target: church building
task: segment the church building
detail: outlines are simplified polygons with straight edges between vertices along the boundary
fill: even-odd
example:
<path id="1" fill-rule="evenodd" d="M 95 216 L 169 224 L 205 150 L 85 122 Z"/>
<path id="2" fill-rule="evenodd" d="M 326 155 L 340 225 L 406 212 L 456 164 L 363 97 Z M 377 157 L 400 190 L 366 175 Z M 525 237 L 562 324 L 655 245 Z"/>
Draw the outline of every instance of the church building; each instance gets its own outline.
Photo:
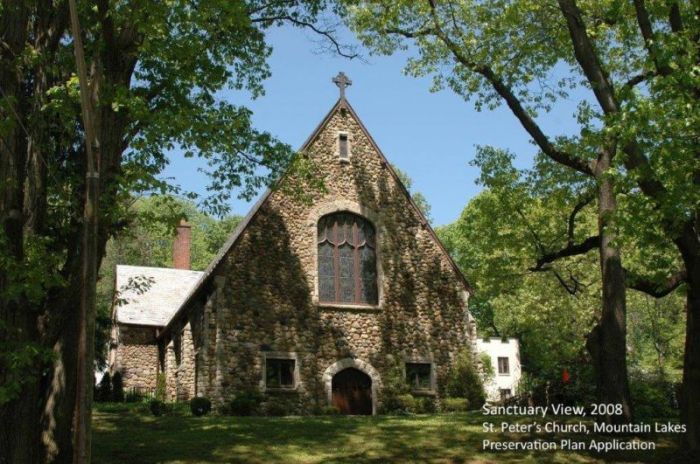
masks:
<path id="1" fill-rule="evenodd" d="M 168 398 L 179 401 L 202 395 L 220 407 L 239 393 L 254 390 L 289 404 L 292 410 L 302 413 L 331 404 L 346 414 L 373 414 L 381 410 L 383 385 L 398 374 L 415 394 L 440 399 L 444 394 L 450 368 L 457 355 L 468 346 L 476 354 L 476 325 L 468 310 L 469 285 L 346 98 L 345 89 L 351 82 L 342 72 L 333 80 L 340 89 L 340 97 L 296 154 L 313 168 L 323 187 L 291 168 L 254 206 L 204 272 L 189 271 L 189 228 L 185 222 L 178 228 L 173 269 L 117 266 L 117 290 L 122 288 L 114 308 L 110 371 L 122 373 L 125 388 L 153 391 L 159 373 L 164 373 Z M 137 290 L 131 284 L 140 278 L 148 281 L 147 289 Z"/>

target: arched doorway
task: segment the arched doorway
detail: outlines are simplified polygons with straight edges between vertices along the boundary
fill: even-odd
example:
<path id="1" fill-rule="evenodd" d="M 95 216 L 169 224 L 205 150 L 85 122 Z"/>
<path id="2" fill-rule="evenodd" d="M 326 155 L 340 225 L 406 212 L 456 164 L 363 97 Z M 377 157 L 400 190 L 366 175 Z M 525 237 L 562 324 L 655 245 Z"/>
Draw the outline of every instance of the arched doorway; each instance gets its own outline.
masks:
<path id="1" fill-rule="evenodd" d="M 332 383 L 332 405 L 338 408 L 342 414 L 359 415 L 372 415 L 372 380 L 366 373 L 354 368 L 346 368 L 333 376 Z"/>
<path id="2" fill-rule="evenodd" d="M 370 381 L 371 414 L 376 414 L 377 410 L 377 403 L 378 393 L 381 389 L 382 382 L 378 371 L 369 363 L 360 359 L 354 358 L 345 358 L 339 360 L 332 364 L 325 370 L 322 378 L 327 398 L 327 404 L 333 405 L 333 388 L 335 376 L 344 370 L 352 368 L 369 377 Z"/>

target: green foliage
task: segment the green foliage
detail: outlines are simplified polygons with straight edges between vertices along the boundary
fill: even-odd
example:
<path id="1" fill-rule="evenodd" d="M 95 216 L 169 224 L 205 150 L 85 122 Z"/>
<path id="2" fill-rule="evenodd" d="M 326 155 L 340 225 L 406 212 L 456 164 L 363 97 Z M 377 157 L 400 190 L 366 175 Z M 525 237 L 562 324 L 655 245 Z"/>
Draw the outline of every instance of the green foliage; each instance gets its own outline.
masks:
<path id="1" fill-rule="evenodd" d="M 431 414 L 436 412 L 437 410 L 436 400 L 431 397 L 419 397 L 415 400 L 417 400 L 417 407 L 416 412 L 423 414 Z"/>
<path id="2" fill-rule="evenodd" d="M 440 411 L 448 413 L 465 412 L 469 410 L 470 405 L 468 399 L 464 398 L 449 398 L 443 398 L 440 402 Z"/>
<path id="3" fill-rule="evenodd" d="M 264 94 L 263 83 L 271 73 L 267 61 L 271 53 L 266 31 L 283 24 L 310 30 L 331 41 L 339 53 L 352 54 L 352 50 L 333 42 L 334 28 L 324 20 L 330 1 L 318 0 L 298 2 L 205 0 L 177 2 L 103 2 L 99 6 L 77 3 L 91 82 L 101 83 L 94 87 L 100 123 L 96 125 L 101 159 L 98 254 L 102 256 L 104 241 L 121 233 L 133 217 L 132 200 L 142 196 L 171 194 L 185 196 L 219 217 L 228 213 L 233 196 L 249 199 L 280 176 L 293 157 L 293 150 L 269 133 L 254 126 L 250 109 L 221 98 L 227 89 L 255 98 Z M 85 185 L 84 131 L 80 110 L 80 88 L 76 72 L 67 1 L 43 6 L 30 1 L 12 8 L 0 7 L 0 23 L 17 25 L 18 30 L 34 32 L 17 36 L 0 58 L 0 69 L 8 71 L 0 76 L 0 140 L 12 140 L 1 147 L 3 163 L 1 185 L 3 193 L 3 221 L 14 215 L 21 229 L 10 240 L 3 234 L 14 227 L 7 224 L 0 233 L 0 301 L 9 303 L 3 322 L 13 321 L 18 313 L 29 321 L 24 327 L 40 327 L 35 334 L 17 333 L 0 324 L 0 369 L 3 373 L 0 405 L 18 397 L 27 382 L 41 383 L 54 360 L 51 353 L 75 304 L 80 287 L 80 266 L 76 264 L 76 252 L 80 247 Z M 177 181 L 162 174 L 174 156 L 197 158 L 210 178 L 203 197 L 183 190 Z M 193 254 L 195 268 L 201 268 L 210 249 L 206 237 L 220 242 L 216 232 L 206 235 Z M 97 323 L 104 328 L 109 322 L 108 303 L 98 310 Z M 96 352 L 101 354 L 106 343 L 106 331 L 96 333 Z M 148 262 L 165 261 L 157 246 Z M 50 38 L 43 46 L 37 47 L 35 37 Z M 21 147 L 32 147 L 32 161 Z M 104 357 L 99 357 L 97 367 L 104 367 Z M 102 281 L 112 281 L 103 271 Z M 46 14 L 57 20 L 45 22 Z"/>
<path id="4" fill-rule="evenodd" d="M 431 211 L 431 207 L 424 195 L 420 192 L 412 192 L 413 181 L 406 172 L 394 165 L 391 165 L 399 178 L 411 195 L 413 201 L 429 222 L 432 222 Z"/>
<path id="5" fill-rule="evenodd" d="M 335 416 L 340 415 L 341 411 L 335 406 L 329 405 L 325 405 L 320 408 L 319 413 L 320 415 L 331 416 Z"/>
<path id="6" fill-rule="evenodd" d="M 470 310 L 478 322 L 480 336 L 516 335 L 521 341 L 521 360 L 537 384 L 559 379 L 564 368 L 571 369 L 589 362 L 585 344 L 586 337 L 597 320 L 600 309 L 600 273 L 596 270 L 598 258 L 596 253 L 565 258 L 551 265 L 548 272 L 530 272 L 541 252 L 533 236 L 534 230 L 542 243 L 566 244 L 568 215 L 579 194 L 570 190 L 571 184 L 562 184 L 556 189 L 553 184 L 546 188 L 554 193 L 543 196 L 529 190 L 526 178 L 512 183 L 510 157 L 507 153 L 493 154 L 488 158 L 501 160 L 483 171 L 483 178 L 493 187 L 481 193 L 469 202 L 456 222 L 436 230 L 450 252 L 477 290 L 470 298 Z M 628 353 L 631 368 L 640 364 L 648 370 L 662 362 L 668 372 L 677 375 L 682 362 L 684 320 L 682 296 L 677 294 L 656 300 L 636 292 L 628 292 L 628 341 L 633 348 Z M 591 204 L 579 211 L 576 219 L 575 240 L 580 241 L 596 232 L 595 210 Z M 645 265 L 638 246 L 633 242 L 623 249 L 629 267 L 637 269 Z M 559 282 L 557 274 L 573 287 L 579 281 L 576 295 L 571 295 Z M 591 380 L 588 375 L 576 377 Z"/>
<path id="7" fill-rule="evenodd" d="M 543 382 L 558 378 L 563 368 L 589 362 L 584 339 L 600 318 L 600 276 L 596 254 L 566 257 L 536 266 L 539 258 L 597 235 L 596 182 L 590 172 L 603 147 L 616 147 L 611 167 L 599 177 L 613 178 L 618 207 L 611 218 L 618 236 L 612 245 L 621 249 L 629 282 L 641 278 L 660 286 L 681 267 L 680 231 L 693 229 L 700 199 L 695 176 L 700 168 L 697 151 L 700 123 L 700 106 L 696 105 L 698 84 L 698 51 L 695 45 L 700 21 L 690 1 L 635 4 L 610 0 L 565 6 L 527 0 L 418 2 L 400 1 L 346 2 L 349 26 L 374 53 L 388 54 L 409 49 L 406 73 L 418 77 L 433 77 L 433 90 L 448 88 L 481 110 L 506 104 L 540 149 L 528 171 L 515 167 L 513 154 L 491 147 L 478 147 L 473 164 L 481 169 L 480 182 L 489 189 L 470 202 L 459 221 L 439 232 L 476 290 L 469 303 L 483 335 L 516 335 L 521 339 L 522 361 Z M 667 367 L 677 368 L 678 353 L 642 313 L 648 298 L 628 291 L 630 335 L 640 350 L 630 350 L 631 365 L 652 363 L 654 342 L 673 357 L 656 356 Z M 571 118 L 574 129 L 564 134 L 544 130 L 540 116 L 551 111 L 556 118 L 568 113 L 572 101 L 577 107 Z M 661 320 L 677 342 L 679 321 L 672 316 Z M 638 7 L 648 16 L 651 38 L 642 36 Z M 576 37 L 568 25 L 572 17 L 582 34 Z M 603 74 L 607 91 L 591 76 Z M 677 314 L 680 303 L 675 299 L 670 315 Z M 590 49 L 573 46 L 590 40 Z M 686 239 L 697 249 L 697 236 Z"/>
<path id="8" fill-rule="evenodd" d="M 112 380 L 109 372 L 105 372 L 101 380 L 97 386 L 95 392 L 95 402 L 103 402 L 112 401 Z"/>
<path id="9" fill-rule="evenodd" d="M 118 371 L 112 376 L 112 401 L 117 402 L 121 402 L 125 401 L 125 397 L 124 392 L 122 374 Z"/>
<path id="10" fill-rule="evenodd" d="M 288 402 L 281 400 L 277 398 L 266 398 L 268 399 L 261 404 L 261 410 L 263 415 L 275 417 L 280 417 L 290 415 L 291 413 Z"/>
<path id="11" fill-rule="evenodd" d="M 492 364 L 491 356 L 487 353 L 479 353 L 478 357 L 482 367 L 482 375 L 485 382 L 491 380 L 495 375 L 495 370 Z"/>
<path id="12" fill-rule="evenodd" d="M 113 303 L 119 296 L 119 289 L 114 289 L 116 264 L 161 267 L 172 267 L 172 252 L 177 226 L 182 218 L 187 218 L 191 228 L 191 262 L 193 270 L 204 270 L 209 264 L 242 219 L 235 215 L 216 218 L 200 210 L 193 201 L 169 195 L 156 195 L 136 199 L 131 208 L 132 216 L 124 230 L 107 242 L 105 255 L 100 270 L 100 278 L 97 285 L 98 315 L 96 323 L 95 351 L 98 366 L 103 367 L 106 363 L 106 359 L 112 321 L 111 312 Z"/>
<path id="13" fill-rule="evenodd" d="M 208 414 L 211 410 L 211 402 L 208 398 L 202 397 L 195 397 L 190 400 L 190 407 L 191 413 L 195 416 L 202 416 Z"/>
<path id="14" fill-rule="evenodd" d="M 476 368 L 474 356 L 469 348 L 464 348 L 455 358 L 450 369 L 449 375 L 446 386 L 446 392 L 449 397 L 464 398 L 468 401 L 469 406 L 475 409 L 480 408 L 485 401 L 485 394 L 482 381 Z"/>
<path id="15" fill-rule="evenodd" d="M 155 399 L 159 400 L 164 402 L 166 400 L 167 392 L 166 378 L 166 374 L 162 372 L 157 373 L 156 385 L 156 389 L 154 395 Z"/>
<path id="16" fill-rule="evenodd" d="M 148 403 L 149 409 L 152 415 L 158 417 L 162 415 L 166 412 L 166 405 L 164 402 L 157 399 L 151 399 Z"/>
<path id="17" fill-rule="evenodd" d="M 413 395 L 409 394 L 403 394 L 395 397 L 395 406 L 392 410 L 388 410 L 388 412 L 402 414 L 402 413 L 409 414 L 415 413 L 418 407 L 418 403 L 416 399 Z"/>
<path id="18" fill-rule="evenodd" d="M 677 389 L 680 385 L 679 383 L 673 384 L 667 379 L 655 373 L 651 374 L 633 371 L 631 376 L 632 380 L 630 384 L 631 393 L 635 408 L 635 419 L 641 421 L 651 421 L 655 419 L 677 417 L 679 413 Z"/>
<path id="19" fill-rule="evenodd" d="M 246 390 L 237 393 L 227 406 L 225 413 L 236 416 L 249 416 L 258 414 L 260 411 L 260 407 L 265 398 L 263 394 L 257 390 Z"/>
<path id="20" fill-rule="evenodd" d="M 515 464 L 545 462 L 602 464 L 611 460 L 640 463 L 664 462 L 680 450 L 674 439 L 666 441 L 653 452 L 646 450 L 628 451 L 620 458 L 603 455 L 591 455 L 589 451 L 560 450 L 534 451 L 526 453 L 511 452 L 495 454 L 482 448 L 483 440 L 504 440 L 499 425 L 492 433 L 483 429 L 484 416 L 479 413 L 458 413 L 423 416 L 292 417 L 276 418 L 272 417 L 228 418 L 209 415 L 194 421 L 189 415 L 175 416 L 162 421 L 155 421 L 142 415 L 114 409 L 115 404 L 98 404 L 94 416 L 93 460 L 101 464 L 141 463 L 148 455 L 161 462 L 194 462 L 204 464 L 243 462 L 273 464 L 303 463 L 402 464 L 409 462 L 430 464 L 443 463 L 484 463 Z M 621 437 L 565 433 L 546 436 L 548 440 L 571 439 L 577 441 L 610 441 Z M 542 426 L 552 418 L 494 416 L 492 421 L 525 424 L 536 422 Z M 164 446 L 165 437 L 172 446 Z M 136 436 L 140 446 L 133 446 Z"/>
<path id="21" fill-rule="evenodd" d="M 124 401 L 127 403 L 135 403 L 142 402 L 148 397 L 139 390 L 135 388 L 130 388 L 124 396 Z"/>
<path id="22" fill-rule="evenodd" d="M 410 390 L 408 383 L 407 383 L 403 364 L 399 361 L 397 357 L 391 356 L 389 360 L 387 371 L 383 376 L 382 403 L 382 413 L 392 413 L 403 410 L 404 404 L 400 398 L 401 397 L 409 394 Z"/>

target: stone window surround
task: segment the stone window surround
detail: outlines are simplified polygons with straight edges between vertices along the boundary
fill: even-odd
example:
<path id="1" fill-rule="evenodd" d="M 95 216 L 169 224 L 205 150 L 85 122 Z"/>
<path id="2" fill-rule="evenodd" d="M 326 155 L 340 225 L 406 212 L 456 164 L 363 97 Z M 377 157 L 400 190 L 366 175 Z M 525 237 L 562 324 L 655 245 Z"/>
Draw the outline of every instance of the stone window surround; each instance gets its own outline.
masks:
<path id="1" fill-rule="evenodd" d="M 299 358 L 298 354 L 295 352 L 267 351 L 261 352 L 262 376 L 260 383 L 260 387 L 262 391 L 271 392 L 280 392 L 297 391 L 301 384 Z M 267 377 L 266 373 L 267 365 L 267 359 L 295 360 L 294 371 L 294 383 L 293 387 L 267 387 L 266 382 Z"/>
<path id="2" fill-rule="evenodd" d="M 378 371 L 369 363 L 360 359 L 354 358 L 345 358 L 337 361 L 328 367 L 324 372 L 322 378 L 326 393 L 328 405 L 332 405 L 332 385 L 333 377 L 339 372 L 348 368 L 354 368 L 364 373 L 370 377 L 371 381 L 372 407 L 372 415 L 377 415 L 377 404 L 378 392 L 381 387 L 381 377 Z"/>
<path id="3" fill-rule="evenodd" d="M 408 356 L 403 358 L 403 363 L 404 379 L 406 375 L 406 363 L 426 364 L 430 364 L 430 389 L 419 389 L 411 388 L 411 394 L 418 396 L 435 396 L 437 393 L 437 381 L 435 364 L 432 354 L 427 356 Z"/>
<path id="4" fill-rule="evenodd" d="M 336 136 L 336 155 L 340 162 L 345 163 L 350 163 L 352 155 L 352 151 L 351 134 L 347 131 L 337 131 Z M 347 158 L 342 158 L 340 155 L 340 136 L 342 135 L 346 136 L 347 150 Z"/>
<path id="5" fill-rule="evenodd" d="M 309 228 L 308 234 L 313 257 L 312 270 L 313 280 L 312 303 L 322 308 L 343 310 L 372 311 L 382 309 L 384 301 L 382 257 L 381 240 L 384 230 L 378 214 L 373 210 L 355 202 L 343 199 L 337 199 L 316 205 L 309 214 L 307 223 Z M 318 233 L 318 222 L 322 216 L 339 212 L 349 212 L 361 216 L 370 222 L 375 227 L 376 241 L 375 253 L 377 269 L 377 283 L 378 301 L 376 305 L 371 305 L 319 302 L 318 255 L 317 237 Z"/>

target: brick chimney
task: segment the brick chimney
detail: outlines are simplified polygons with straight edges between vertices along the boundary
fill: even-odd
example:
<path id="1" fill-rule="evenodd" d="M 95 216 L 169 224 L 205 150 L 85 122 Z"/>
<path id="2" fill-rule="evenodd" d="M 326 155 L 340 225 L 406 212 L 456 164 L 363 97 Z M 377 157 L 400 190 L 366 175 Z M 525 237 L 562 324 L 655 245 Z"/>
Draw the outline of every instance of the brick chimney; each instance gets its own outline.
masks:
<path id="1" fill-rule="evenodd" d="M 191 235 L 191 226 L 185 219 L 181 219 L 180 223 L 177 227 L 177 231 L 173 246 L 173 267 L 177 269 L 182 269 L 189 270 L 191 267 L 190 255 Z"/>

